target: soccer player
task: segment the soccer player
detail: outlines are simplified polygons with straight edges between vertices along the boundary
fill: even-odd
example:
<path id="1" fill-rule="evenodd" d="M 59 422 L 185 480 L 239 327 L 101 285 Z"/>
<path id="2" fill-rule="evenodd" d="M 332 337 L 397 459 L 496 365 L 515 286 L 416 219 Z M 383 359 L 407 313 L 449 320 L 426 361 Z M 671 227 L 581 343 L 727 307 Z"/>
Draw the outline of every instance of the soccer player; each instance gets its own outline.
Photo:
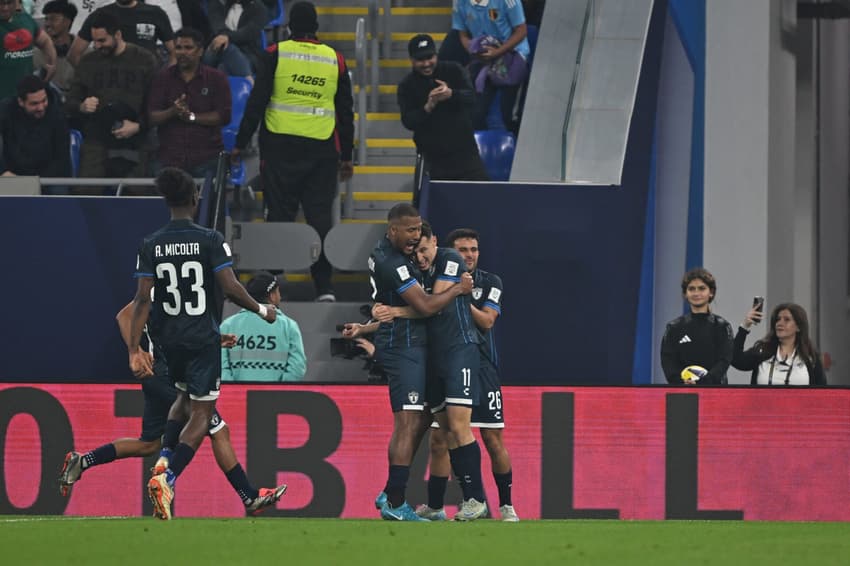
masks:
<path id="1" fill-rule="evenodd" d="M 425 396 L 426 328 L 422 319 L 398 320 L 381 323 L 374 337 L 377 359 L 383 366 L 389 382 L 390 401 L 393 413 L 393 431 L 389 445 L 389 472 L 384 490 L 375 502 L 381 508 L 381 517 L 387 520 L 422 521 L 406 501 L 405 496 L 411 461 L 430 421 L 430 416 L 425 414 Z M 377 243 L 368 261 L 374 301 L 390 306 L 409 306 L 420 315 L 429 316 L 441 311 L 457 297 L 472 290 L 472 281 L 469 277 L 442 288 L 442 292 L 427 294 L 419 281 L 421 274 L 410 258 L 421 237 L 422 219 L 414 206 L 402 203 L 394 206 L 388 213 L 388 227 L 386 236 Z"/>
<path id="2" fill-rule="evenodd" d="M 140 346 L 142 332 L 151 314 L 150 334 L 164 354 L 171 379 L 181 392 L 172 406 L 168 420 L 188 412 L 189 417 L 182 429 L 166 470 L 153 476 L 148 483 L 148 491 L 158 518 L 170 520 L 174 482 L 193 458 L 207 431 L 219 393 L 221 359 L 220 336 L 214 299 L 216 284 L 231 301 L 272 323 L 277 316 L 273 307 L 257 303 L 237 280 L 232 268 L 231 251 L 220 233 L 194 224 L 193 220 L 199 199 L 198 191 L 191 177 L 181 170 L 167 166 L 156 178 L 156 187 L 166 200 L 171 213 L 171 222 L 143 239 L 137 258 L 137 291 L 134 298 L 128 350 L 130 367 L 136 377 L 150 376 L 152 372 L 149 358 Z M 151 289 L 158 298 L 151 307 Z"/>
<path id="3" fill-rule="evenodd" d="M 459 511 L 454 518 L 459 521 L 472 521 L 485 515 L 487 511 L 481 475 L 481 450 L 471 430 L 472 406 L 478 403 L 479 344 L 482 338 L 472 319 L 470 295 L 460 295 L 438 314 L 427 319 L 428 371 L 427 402 L 434 417 L 442 429 L 448 431 L 448 443 L 451 466 L 460 482 L 464 500 Z M 436 237 L 427 223 L 422 223 L 421 238 L 415 249 L 415 256 L 419 268 L 423 273 L 426 288 L 437 295 L 454 286 L 464 278 L 471 278 L 459 253 L 455 249 L 438 247 Z M 401 317 L 406 322 L 418 313 L 410 313 L 408 309 L 375 307 L 373 313 L 383 322 L 392 317 Z"/>
<path id="4" fill-rule="evenodd" d="M 161 449 L 161 438 L 165 430 L 169 411 L 178 393 L 168 376 L 168 368 L 163 356 L 152 342 L 148 340 L 156 354 L 152 359 L 153 376 L 142 381 L 145 405 L 142 420 L 142 432 L 139 438 L 120 438 L 85 453 L 69 452 L 65 458 L 59 479 L 60 492 L 64 496 L 68 496 L 74 483 L 79 480 L 83 472 L 90 467 L 106 464 L 118 459 L 150 456 Z M 286 484 L 275 488 L 255 488 L 248 479 L 234 452 L 230 439 L 229 428 L 218 412 L 214 411 L 208 430 L 216 462 L 242 500 L 248 513 L 257 514 L 277 502 L 286 490 Z M 131 302 L 121 310 L 116 317 L 123 340 L 128 343 L 130 338 Z M 226 347 L 232 344 L 233 335 L 222 335 L 222 345 Z"/>
<path id="5" fill-rule="evenodd" d="M 511 494 L 512 480 L 512 469 L 510 456 L 504 446 L 502 432 L 505 425 L 498 367 L 498 360 L 493 329 L 496 320 L 501 313 L 501 299 L 503 287 L 500 277 L 478 268 L 479 254 L 479 234 L 476 230 L 463 228 L 450 232 L 446 239 L 447 245 L 458 251 L 464 260 L 467 270 L 473 275 L 474 287 L 472 293 L 471 315 L 484 338 L 479 345 L 480 361 L 479 371 L 480 403 L 472 407 L 471 426 L 480 428 L 482 439 L 490 456 L 492 473 L 499 493 L 499 509 L 502 520 L 508 522 L 518 522 L 519 518 L 512 504 Z M 445 518 L 443 507 L 445 491 L 451 467 L 448 455 L 448 444 L 446 432 L 442 429 L 432 428 L 430 438 L 430 471 L 428 483 L 428 504 L 417 508 L 417 514 L 432 520 Z"/>

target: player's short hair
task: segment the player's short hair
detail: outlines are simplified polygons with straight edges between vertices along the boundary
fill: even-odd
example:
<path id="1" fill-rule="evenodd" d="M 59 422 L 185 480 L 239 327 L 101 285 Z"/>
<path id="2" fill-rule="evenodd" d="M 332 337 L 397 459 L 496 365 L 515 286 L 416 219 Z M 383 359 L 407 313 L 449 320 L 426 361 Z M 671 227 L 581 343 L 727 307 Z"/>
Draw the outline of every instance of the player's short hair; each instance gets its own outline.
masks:
<path id="1" fill-rule="evenodd" d="M 479 234 L 476 230 L 469 228 L 459 228 L 452 231 L 447 235 L 445 245 L 448 247 L 454 247 L 455 240 L 462 239 L 473 239 L 480 244 L 480 239 Z"/>
<path id="2" fill-rule="evenodd" d="M 37 92 L 41 90 L 46 90 L 47 86 L 45 82 L 37 76 L 29 74 L 21 78 L 17 83 L 16 88 L 17 96 L 21 101 L 26 100 L 27 95 Z"/>
<path id="3" fill-rule="evenodd" d="M 682 279 L 681 284 L 682 293 L 685 294 L 688 286 L 691 282 L 697 279 L 702 280 L 707 285 L 711 292 L 711 298 L 709 302 L 713 301 L 716 294 L 717 285 L 714 277 L 707 269 L 700 267 L 692 269 L 685 273 Z"/>
<path id="4" fill-rule="evenodd" d="M 423 220 L 421 230 L 421 238 L 426 238 L 431 239 L 434 235 L 433 228 L 427 220 Z"/>
<path id="5" fill-rule="evenodd" d="M 109 12 L 97 10 L 92 13 L 89 29 L 105 29 L 108 35 L 114 36 L 120 29 L 120 24 L 116 16 Z"/>
<path id="6" fill-rule="evenodd" d="M 399 203 L 392 207 L 388 213 L 387 220 L 391 223 L 405 217 L 419 217 L 420 215 L 419 211 L 412 205 L 408 203 Z"/>
<path id="7" fill-rule="evenodd" d="M 175 32 L 175 42 L 177 38 L 187 38 L 192 39 L 195 44 L 202 47 L 204 46 L 204 38 L 202 33 L 198 30 L 194 28 L 190 27 L 183 27 Z"/>
<path id="8" fill-rule="evenodd" d="M 168 205 L 172 207 L 191 205 L 193 197 L 197 189 L 193 179 L 190 175 L 181 169 L 174 167 L 164 167 L 155 180 L 155 184 L 158 191 L 165 199 Z"/>

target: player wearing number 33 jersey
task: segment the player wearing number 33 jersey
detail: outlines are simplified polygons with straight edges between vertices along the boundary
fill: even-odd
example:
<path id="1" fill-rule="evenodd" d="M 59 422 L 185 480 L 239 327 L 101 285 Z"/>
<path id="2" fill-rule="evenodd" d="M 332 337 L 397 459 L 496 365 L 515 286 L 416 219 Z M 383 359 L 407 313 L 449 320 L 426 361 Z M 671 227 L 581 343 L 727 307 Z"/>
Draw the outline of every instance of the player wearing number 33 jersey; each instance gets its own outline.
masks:
<path id="1" fill-rule="evenodd" d="M 172 221 L 143 240 L 138 255 L 136 277 L 154 277 L 154 302 L 152 306 L 150 329 L 153 340 L 162 347 L 180 346 L 195 347 L 211 344 L 219 346 L 220 336 L 216 310 L 214 306 L 215 272 L 232 265 L 231 251 L 221 234 L 216 231 L 202 227 L 185 218 Z"/>

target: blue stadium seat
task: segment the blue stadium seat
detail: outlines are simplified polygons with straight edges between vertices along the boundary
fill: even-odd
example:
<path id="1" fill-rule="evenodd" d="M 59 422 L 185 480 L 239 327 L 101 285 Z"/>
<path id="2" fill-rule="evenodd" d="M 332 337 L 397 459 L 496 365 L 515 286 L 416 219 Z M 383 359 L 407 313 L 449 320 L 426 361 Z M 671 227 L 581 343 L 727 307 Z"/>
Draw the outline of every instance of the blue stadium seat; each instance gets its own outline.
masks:
<path id="1" fill-rule="evenodd" d="M 247 101 L 252 88 L 250 81 L 244 77 L 229 76 L 228 78 L 230 85 L 232 100 L 231 122 L 222 129 L 222 134 L 224 149 L 229 152 L 233 149 L 240 124 L 243 117 Z M 244 184 L 246 175 L 245 171 L 244 164 L 240 163 L 239 167 L 231 170 L 231 183 L 235 186 L 240 186 Z"/>
<path id="2" fill-rule="evenodd" d="M 80 131 L 74 129 L 70 129 L 70 152 L 72 172 L 71 170 L 72 177 L 78 177 L 80 159 L 80 150 L 82 143 L 82 135 Z"/>
<path id="3" fill-rule="evenodd" d="M 515 149 L 515 138 L 512 133 L 504 130 L 485 130 L 474 132 L 480 155 L 491 180 L 496 181 L 505 181 L 509 180 Z"/>
<path id="4" fill-rule="evenodd" d="M 277 6 L 272 17 L 266 25 L 266 29 L 271 28 L 274 40 L 278 41 L 281 37 L 280 31 L 286 23 L 286 12 L 283 0 L 277 0 Z M 265 34 L 264 32 L 263 48 L 266 48 Z"/>
<path id="5" fill-rule="evenodd" d="M 539 33 L 539 28 L 534 25 L 527 25 L 527 40 L 529 44 L 530 51 L 527 63 L 530 69 L 532 65 Z"/>

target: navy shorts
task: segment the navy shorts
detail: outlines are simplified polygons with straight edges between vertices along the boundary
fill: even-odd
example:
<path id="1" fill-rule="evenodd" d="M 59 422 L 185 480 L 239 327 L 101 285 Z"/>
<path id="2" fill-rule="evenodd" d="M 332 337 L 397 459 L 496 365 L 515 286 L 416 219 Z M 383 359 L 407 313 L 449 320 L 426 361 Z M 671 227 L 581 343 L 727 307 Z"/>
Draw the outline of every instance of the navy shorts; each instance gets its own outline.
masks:
<path id="1" fill-rule="evenodd" d="M 428 403 L 433 413 L 443 410 L 446 405 L 466 406 L 471 407 L 479 402 L 479 380 L 478 375 L 480 355 L 477 344 L 458 344 L 435 350 L 430 350 L 428 361 L 429 365 L 428 376 Z"/>
<path id="2" fill-rule="evenodd" d="M 419 411 L 424 410 L 426 385 L 425 371 L 426 365 L 426 348 L 417 346 L 408 348 L 390 348 L 377 351 L 377 360 L 381 363 L 388 378 L 391 408 L 394 413 L 404 410 Z"/>
<path id="3" fill-rule="evenodd" d="M 213 401 L 217 399 L 220 391 L 221 359 L 221 351 L 220 344 L 216 343 L 196 348 L 190 348 L 179 346 L 163 348 L 172 381 L 177 389 L 189 393 L 190 399 L 198 401 Z"/>
<path id="4" fill-rule="evenodd" d="M 155 376 L 141 380 L 144 396 L 144 407 L 142 421 L 142 429 L 140 440 L 148 442 L 160 439 L 164 433 L 169 411 L 179 392 L 170 382 L 168 378 Z M 213 435 L 226 425 L 220 414 L 214 409 L 211 419 L 208 434 Z"/>
<path id="5" fill-rule="evenodd" d="M 471 421 L 471 426 L 482 428 L 504 428 L 503 404 L 498 370 L 493 365 L 488 358 L 481 356 L 478 376 L 480 389 L 479 396 L 479 404 L 473 407 Z"/>

